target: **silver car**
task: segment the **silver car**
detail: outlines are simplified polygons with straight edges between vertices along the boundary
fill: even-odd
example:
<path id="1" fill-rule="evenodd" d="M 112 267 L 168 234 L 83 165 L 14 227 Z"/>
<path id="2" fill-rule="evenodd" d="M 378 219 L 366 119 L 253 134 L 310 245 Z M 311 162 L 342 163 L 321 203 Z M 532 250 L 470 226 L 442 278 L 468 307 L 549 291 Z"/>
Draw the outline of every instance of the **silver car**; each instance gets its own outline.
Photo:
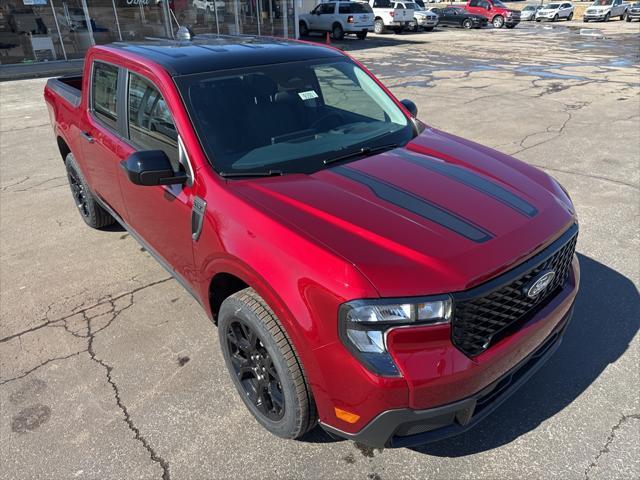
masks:
<path id="1" fill-rule="evenodd" d="M 521 12 L 521 21 L 533 21 L 535 18 L 537 11 L 542 8 L 540 5 L 526 5 Z"/>
<path id="2" fill-rule="evenodd" d="M 438 25 L 439 17 L 435 13 L 426 9 L 418 3 L 410 2 L 395 2 L 395 8 L 403 8 L 411 10 L 414 10 L 414 17 L 410 24 L 410 29 L 415 32 L 418 32 L 421 28 L 427 31 L 431 31 Z"/>
<path id="3" fill-rule="evenodd" d="M 611 17 L 619 17 L 621 21 L 625 19 L 628 11 L 628 5 L 624 4 L 622 0 L 596 0 L 593 4 L 586 9 L 583 15 L 583 20 L 585 23 L 589 21 L 596 20 L 608 22 Z"/>

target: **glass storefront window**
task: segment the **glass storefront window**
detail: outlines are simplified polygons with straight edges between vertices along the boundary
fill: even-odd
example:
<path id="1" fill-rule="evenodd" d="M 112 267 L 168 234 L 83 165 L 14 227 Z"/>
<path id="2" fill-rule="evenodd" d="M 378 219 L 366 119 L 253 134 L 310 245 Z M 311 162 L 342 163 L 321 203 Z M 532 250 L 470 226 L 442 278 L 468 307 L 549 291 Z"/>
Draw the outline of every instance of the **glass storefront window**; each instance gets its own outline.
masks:
<path id="1" fill-rule="evenodd" d="M 121 41 L 139 40 L 150 37 L 161 38 L 173 37 L 179 26 L 185 25 L 190 27 L 196 35 L 203 33 L 258 35 L 269 35 L 295 38 L 294 0 L 0 0 L 0 64 L 25 63 L 83 58 L 88 48 L 93 45 Z"/>

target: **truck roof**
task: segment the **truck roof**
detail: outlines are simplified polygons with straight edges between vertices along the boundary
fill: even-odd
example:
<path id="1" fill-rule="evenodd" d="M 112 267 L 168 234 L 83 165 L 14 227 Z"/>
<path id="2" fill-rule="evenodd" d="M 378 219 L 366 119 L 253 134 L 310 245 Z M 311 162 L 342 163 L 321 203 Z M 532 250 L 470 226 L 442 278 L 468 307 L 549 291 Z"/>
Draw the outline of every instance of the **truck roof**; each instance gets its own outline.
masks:
<path id="1" fill-rule="evenodd" d="M 116 42 L 106 46 L 127 51 L 146 58 L 164 67 L 171 76 L 178 76 L 206 72 L 271 64 L 342 56 L 337 50 L 302 42 L 270 37 L 244 36 L 230 36 L 210 34 L 203 34 L 188 40 L 152 39 L 133 42 Z"/>

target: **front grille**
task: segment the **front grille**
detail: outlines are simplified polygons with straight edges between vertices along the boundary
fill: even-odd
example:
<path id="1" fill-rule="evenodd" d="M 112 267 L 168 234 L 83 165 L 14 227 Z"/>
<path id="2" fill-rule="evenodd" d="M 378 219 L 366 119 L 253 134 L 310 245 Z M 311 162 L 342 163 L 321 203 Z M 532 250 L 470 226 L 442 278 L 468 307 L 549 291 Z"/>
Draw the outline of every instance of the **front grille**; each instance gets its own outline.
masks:
<path id="1" fill-rule="evenodd" d="M 520 327 L 558 294 L 566 282 L 575 250 L 578 230 L 576 224 L 539 254 L 503 275 L 469 291 L 454 294 L 455 307 L 452 322 L 452 342 L 462 351 L 469 356 L 478 355 L 505 336 L 512 333 Z M 536 277 L 546 270 L 554 270 L 556 274 L 552 282 L 535 298 L 528 297 L 525 290 Z"/>

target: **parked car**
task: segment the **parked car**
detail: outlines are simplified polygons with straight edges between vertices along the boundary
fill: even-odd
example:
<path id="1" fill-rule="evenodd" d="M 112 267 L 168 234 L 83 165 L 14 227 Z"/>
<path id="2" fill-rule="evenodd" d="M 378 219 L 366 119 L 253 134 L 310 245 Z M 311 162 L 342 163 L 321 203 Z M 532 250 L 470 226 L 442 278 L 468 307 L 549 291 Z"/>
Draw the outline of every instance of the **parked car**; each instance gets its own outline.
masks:
<path id="1" fill-rule="evenodd" d="M 369 0 L 369 5 L 373 8 L 374 16 L 374 29 L 375 33 L 380 34 L 385 32 L 385 30 L 391 30 L 396 33 L 400 33 L 405 29 L 409 28 L 414 15 L 415 10 L 397 7 L 395 3 L 391 0 Z"/>
<path id="2" fill-rule="evenodd" d="M 504 26 L 508 28 L 514 28 L 520 22 L 521 16 L 520 11 L 509 8 L 499 0 L 468 0 L 465 6 L 465 10 L 472 14 L 483 16 L 492 24 L 494 28 L 501 28 Z"/>
<path id="3" fill-rule="evenodd" d="M 412 31 L 417 32 L 422 28 L 427 31 L 433 31 L 438 23 L 438 15 L 415 3 L 411 2 L 395 2 L 396 7 L 414 10 L 414 16 L 409 26 Z"/>
<path id="4" fill-rule="evenodd" d="M 224 0 L 193 0 L 193 9 L 204 11 L 206 15 L 207 14 L 214 15 L 214 8 L 216 8 L 219 13 L 224 12 L 226 8 Z"/>
<path id="5" fill-rule="evenodd" d="M 544 5 L 536 13 L 535 21 L 539 22 L 543 20 L 557 21 L 561 19 L 572 20 L 574 11 L 574 7 L 572 3 L 566 2 L 557 2 Z"/>
<path id="6" fill-rule="evenodd" d="M 462 27 L 466 29 L 479 28 L 487 27 L 488 21 L 486 17 L 479 15 L 471 14 L 461 7 L 446 7 L 444 8 L 433 8 L 432 11 L 438 15 L 440 26 L 447 26 Z"/>
<path id="7" fill-rule="evenodd" d="M 102 228 L 118 222 L 199 301 L 217 329 L 222 357 L 242 401 L 261 425 L 279 437 L 298 438 L 319 422 L 326 431 L 376 448 L 418 445 L 463 432 L 488 416 L 544 364 L 558 347 L 572 314 L 580 277 L 575 248 L 579 229 L 574 206 L 564 188 L 544 171 L 504 154 L 422 124 L 413 101 L 398 101 L 366 68 L 338 49 L 296 41 L 223 35 L 93 46 L 87 52 L 82 76 L 49 79 L 44 94 L 56 141 L 78 213 L 89 227 Z M 160 309 L 167 297 L 157 297 Z M 97 268 L 102 260 L 96 250 Z"/>
<path id="8" fill-rule="evenodd" d="M 624 0 L 596 0 L 593 4 L 586 9 L 583 15 L 583 21 L 586 23 L 590 21 L 603 21 L 607 22 L 612 17 L 618 17 L 622 20 L 625 20 L 628 10 L 628 5 L 622 2 Z"/>
<path id="9" fill-rule="evenodd" d="M 536 13 L 541 7 L 542 9 L 541 5 L 526 5 L 521 12 L 521 21 L 533 21 L 535 18 Z"/>
<path id="10" fill-rule="evenodd" d="M 331 32 L 333 38 L 337 40 L 341 40 L 345 34 L 355 34 L 358 39 L 364 40 L 368 32 L 374 30 L 374 17 L 372 9 L 368 4 L 360 2 L 343 1 L 320 3 L 309 14 L 300 14 L 299 25 L 299 31 L 301 36 L 306 36 L 311 32 Z"/>
<path id="11" fill-rule="evenodd" d="M 636 19 L 640 20 L 640 2 L 635 2 L 637 3 L 632 4 L 629 6 L 627 15 L 626 20 L 627 22 L 631 22 L 632 20 Z"/>

